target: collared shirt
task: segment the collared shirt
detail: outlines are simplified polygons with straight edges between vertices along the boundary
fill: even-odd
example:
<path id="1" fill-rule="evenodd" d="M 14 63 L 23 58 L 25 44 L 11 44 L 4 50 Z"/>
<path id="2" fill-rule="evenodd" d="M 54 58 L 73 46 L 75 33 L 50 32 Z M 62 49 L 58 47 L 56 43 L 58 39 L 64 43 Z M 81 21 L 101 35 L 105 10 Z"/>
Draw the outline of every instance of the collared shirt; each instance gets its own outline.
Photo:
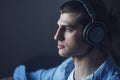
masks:
<path id="1" fill-rule="evenodd" d="M 74 78 L 74 74 L 75 70 L 74 68 L 73 70 L 70 74 L 67 80 L 76 80 Z"/>
<path id="2" fill-rule="evenodd" d="M 14 74 L 14 79 L 17 80 L 67 80 L 70 74 L 73 70 L 74 68 L 74 64 L 72 58 L 69 58 L 66 60 L 60 65 L 54 68 L 51 68 L 47 70 L 43 69 L 38 70 L 34 72 L 26 73 L 26 70 L 24 65 L 22 65 L 16 68 Z M 100 67 L 95 71 L 94 76 L 94 80 L 120 80 L 120 70 L 119 68 L 115 63 L 114 59 L 109 55 L 108 57 Z M 91 74 L 91 75 L 85 78 L 85 80 L 92 80 L 93 78 L 93 74 Z"/>

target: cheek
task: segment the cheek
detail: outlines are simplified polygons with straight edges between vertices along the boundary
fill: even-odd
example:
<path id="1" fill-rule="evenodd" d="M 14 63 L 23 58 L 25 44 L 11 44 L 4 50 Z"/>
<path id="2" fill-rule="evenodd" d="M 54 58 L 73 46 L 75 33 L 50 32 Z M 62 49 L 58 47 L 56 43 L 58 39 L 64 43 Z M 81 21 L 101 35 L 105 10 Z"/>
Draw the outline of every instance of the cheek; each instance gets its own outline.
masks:
<path id="1" fill-rule="evenodd" d="M 80 48 L 80 45 L 82 41 L 82 37 L 80 35 L 76 34 L 72 35 L 68 36 L 70 35 L 66 36 L 66 45 L 69 46 L 67 47 L 72 49 L 75 48 Z"/>

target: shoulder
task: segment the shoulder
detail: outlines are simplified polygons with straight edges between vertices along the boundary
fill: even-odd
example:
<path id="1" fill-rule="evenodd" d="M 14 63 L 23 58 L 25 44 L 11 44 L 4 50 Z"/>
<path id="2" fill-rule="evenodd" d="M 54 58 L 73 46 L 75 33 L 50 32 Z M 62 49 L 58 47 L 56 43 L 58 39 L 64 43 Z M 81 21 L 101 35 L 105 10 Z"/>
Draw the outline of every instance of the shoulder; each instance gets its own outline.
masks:
<path id="1" fill-rule="evenodd" d="M 120 80 L 120 66 L 117 65 L 115 60 L 113 60 L 115 59 L 111 57 L 111 59 L 109 63 L 109 64 L 111 68 L 107 68 L 109 69 L 110 72 L 111 70 L 111 75 L 110 80 Z"/>
<path id="2" fill-rule="evenodd" d="M 102 76 L 99 76 L 103 79 L 101 80 L 120 80 L 120 69 L 116 64 L 115 60 L 113 59 L 111 55 L 110 54 L 104 63 L 104 65 L 102 69 L 102 73 L 101 71 L 102 75 L 101 73 Z"/>
<path id="3" fill-rule="evenodd" d="M 111 79 L 112 80 L 120 80 L 120 67 L 119 67 L 116 65 L 113 72 Z"/>

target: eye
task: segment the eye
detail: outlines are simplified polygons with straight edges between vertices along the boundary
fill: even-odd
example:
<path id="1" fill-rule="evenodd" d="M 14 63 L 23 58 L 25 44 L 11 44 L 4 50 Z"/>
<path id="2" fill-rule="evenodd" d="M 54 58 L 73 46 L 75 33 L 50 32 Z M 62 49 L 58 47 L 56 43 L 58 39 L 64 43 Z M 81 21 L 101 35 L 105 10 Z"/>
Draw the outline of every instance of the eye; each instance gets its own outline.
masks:
<path id="1" fill-rule="evenodd" d="M 67 31 L 72 31 L 73 29 L 73 28 L 66 26 L 65 29 Z"/>
<path id="2" fill-rule="evenodd" d="M 69 32 L 73 30 L 73 27 L 67 25 L 63 25 L 65 26 L 62 26 L 62 28 L 64 31 L 68 31 Z"/>

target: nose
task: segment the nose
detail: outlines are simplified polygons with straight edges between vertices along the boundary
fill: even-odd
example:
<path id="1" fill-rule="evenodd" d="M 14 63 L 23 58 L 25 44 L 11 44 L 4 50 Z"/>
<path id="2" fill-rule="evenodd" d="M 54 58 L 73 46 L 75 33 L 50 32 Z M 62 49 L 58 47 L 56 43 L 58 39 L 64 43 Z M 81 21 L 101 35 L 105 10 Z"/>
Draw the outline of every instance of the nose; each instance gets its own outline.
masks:
<path id="1" fill-rule="evenodd" d="M 61 29 L 59 27 L 54 37 L 54 40 L 60 40 L 60 41 L 64 40 L 64 31 Z"/>

